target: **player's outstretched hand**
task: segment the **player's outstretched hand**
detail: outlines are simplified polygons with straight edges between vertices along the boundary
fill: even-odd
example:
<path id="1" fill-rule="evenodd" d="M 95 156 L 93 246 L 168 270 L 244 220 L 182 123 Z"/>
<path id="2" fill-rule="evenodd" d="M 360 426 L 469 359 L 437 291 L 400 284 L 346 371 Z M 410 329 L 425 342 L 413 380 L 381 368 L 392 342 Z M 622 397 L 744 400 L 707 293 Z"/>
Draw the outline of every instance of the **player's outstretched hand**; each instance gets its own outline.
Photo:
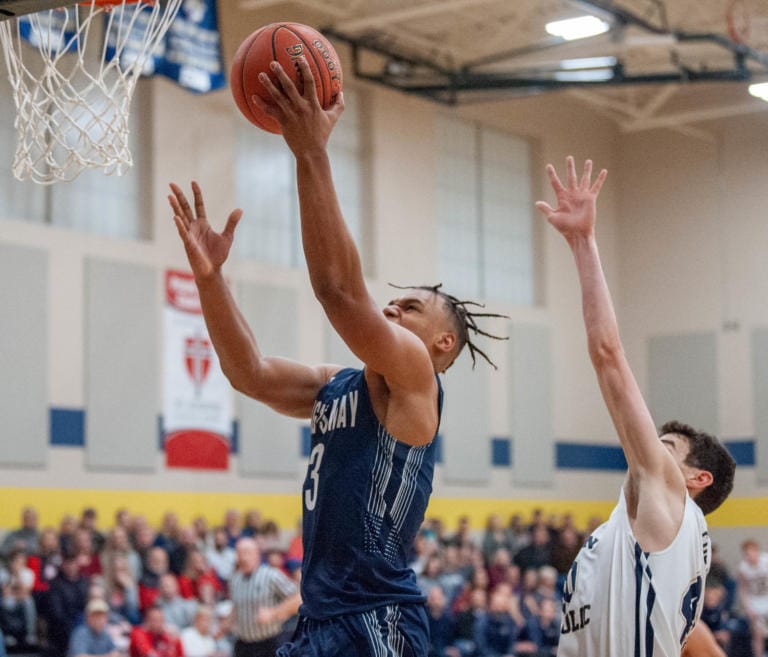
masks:
<path id="1" fill-rule="evenodd" d="M 546 170 L 557 199 L 557 208 L 552 208 L 547 202 L 539 201 L 535 205 L 547 218 L 550 223 L 567 239 L 578 236 L 589 236 L 593 234 L 596 215 L 596 199 L 607 176 L 607 170 L 603 169 L 592 183 L 592 160 L 586 160 L 581 178 L 578 178 L 573 157 L 569 155 L 566 160 L 567 176 L 567 185 L 563 185 L 552 165 L 548 163 Z"/>
<path id="2" fill-rule="evenodd" d="M 193 180 L 192 187 L 194 198 L 194 211 L 180 187 L 173 183 L 169 184 L 172 192 L 168 197 L 174 216 L 174 221 L 185 248 L 189 262 L 196 280 L 200 281 L 218 272 L 228 256 L 233 239 L 236 226 L 242 216 L 242 210 L 236 209 L 230 214 L 223 231 L 219 233 L 213 230 L 207 220 L 201 189 Z"/>
<path id="3" fill-rule="evenodd" d="M 253 102 L 263 111 L 274 118 L 280 123 L 285 140 L 291 150 L 297 157 L 301 154 L 325 149 L 327 142 L 334 127 L 344 109 L 343 93 L 339 93 L 335 104 L 325 111 L 318 98 L 314 77 L 305 57 L 301 56 L 297 61 L 303 84 L 303 92 L 299 92 L 296 86 L 278 62 L 274 61 L 269 66 L 280 82 L 278 87 L 265 72 L 259 75 L 260 81 L 270 94 L 273 102 L 269 104 L 257 95 L 252 96 Z"/>

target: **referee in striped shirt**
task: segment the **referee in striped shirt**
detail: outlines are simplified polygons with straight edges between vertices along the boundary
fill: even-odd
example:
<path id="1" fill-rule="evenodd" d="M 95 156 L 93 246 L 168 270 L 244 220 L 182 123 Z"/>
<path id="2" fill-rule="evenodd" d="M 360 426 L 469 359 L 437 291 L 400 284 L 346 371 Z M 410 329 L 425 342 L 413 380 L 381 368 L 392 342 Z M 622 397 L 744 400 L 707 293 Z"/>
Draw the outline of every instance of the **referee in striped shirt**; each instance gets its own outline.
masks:
<path id="1" fill-rule="evenodd" d="M 237 638 L 234 648 L 234 657 L 274 657 L 278 645 L 278 638 L 284 622 L 297 613 L 301 600 L 297 587 L 290 579 L 279 570 L 266 564 L 261 564 L 261 553 L 256 541 L 250 538 L 240 538 L 236 544 L 237 569 L 230 581 L 230 594 L 233 604 L 234 627 Z"/>

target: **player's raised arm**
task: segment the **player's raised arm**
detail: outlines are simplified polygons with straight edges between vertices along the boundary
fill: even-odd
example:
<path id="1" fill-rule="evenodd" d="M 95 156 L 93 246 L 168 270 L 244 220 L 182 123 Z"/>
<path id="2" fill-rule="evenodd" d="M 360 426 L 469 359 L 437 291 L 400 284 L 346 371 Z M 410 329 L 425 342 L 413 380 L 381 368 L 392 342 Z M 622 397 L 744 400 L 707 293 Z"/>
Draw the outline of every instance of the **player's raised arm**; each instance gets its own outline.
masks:
<path id="1" fill-rule="evenodd" d="M 197 183 L 193 182 L 194 210 L 190 205 L 181 189 L 176 184 L 171 184 L 172 194 L 168 197 L 174 216 L 174 221 L 185 248 L 199 292 L 203 313 L 208 331 L 224 372 L 234 388 L 284 414 L 301 418 L 309 418 L 317 391 L 326 383 L 334 368 L 327 366 L 310 367 L 286 359 L 262 355 L 251 331 L 236 304 L 222 273 L 221 269 L 228 256 L 237 224 L 242 216 L 242 210 L 232 211 L 221 234 L 214 231 L 207 220 L 202 193 Z M 279 312 L 279 309 L 269 309 L 265 312 Z"/>
<path id="2" fill-rule="evenodd" d="M 313 290 L 337 332 L 356 355 L 372 370 L 384 376 L 389 386 L 412 390 L 434 390 L 433 368 L 427 348 L 415 334 L 386 319 L 366 288 L 359 255 L 342 215 L 335 192 L 326 145 L 332 130 L 343 110 L 343 95 L 329 110 L 323 110 L 319 102 L 312 72 L 303 57 L 297 62 L 304 82 L 301 94 L 277 62 L 271 64 L 281 88 L 272 83 L 265 73 L 260 78 L 275 103 L 269 105 L 255 95 L 252 100 L 280 123 L 285 140 L 296 158 L 303 246 Z"/>
<path id="3" fill-rule="evenodd" d="M 556 209 L 541 201 L 535 205 L 566 239 L 574 256 L 581 286 L 583 316 L 587 334 L 589 353 L 606 403 L 621 442 L 628 464 L 630 477 L 635 482 L 652 483 L 664 488 L 654 499 L 662 517 L 666 505 L 672 513 L 667 529 L 674 530 L 682 512 L 685 487 L 683 476 L 659 438 L 651 416 L 627 361 L 620 338 L 612 301 L 601 264 L 595 235 L 596 199 L 607 175 L 605 169 L 592 182 L 592 163 L 587 159 L 582 176 L 578 179 L 573 158 L 568 156 L 566 185 L 561 182 L 552 164 L 547 166 L 547 172 L 557 199 Z"/>

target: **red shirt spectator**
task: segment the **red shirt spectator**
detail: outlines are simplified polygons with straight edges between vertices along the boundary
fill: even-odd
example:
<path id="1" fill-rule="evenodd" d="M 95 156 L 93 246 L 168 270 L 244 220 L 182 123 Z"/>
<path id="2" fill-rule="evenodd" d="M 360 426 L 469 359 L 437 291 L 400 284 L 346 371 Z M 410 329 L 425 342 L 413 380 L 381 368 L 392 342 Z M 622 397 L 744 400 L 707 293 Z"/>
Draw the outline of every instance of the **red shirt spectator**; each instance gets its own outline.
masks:
<path id="1" fill-rule="evenodd" d="M 183 657 L 183 648 L 178 636 L 170 633 L 164 628 L 164 614 L 162 609 L 158 607 L 152 607 L 147 610 L 144 624 L 133 629 L 131 633 L 129 653 L 131 657 Z"/>

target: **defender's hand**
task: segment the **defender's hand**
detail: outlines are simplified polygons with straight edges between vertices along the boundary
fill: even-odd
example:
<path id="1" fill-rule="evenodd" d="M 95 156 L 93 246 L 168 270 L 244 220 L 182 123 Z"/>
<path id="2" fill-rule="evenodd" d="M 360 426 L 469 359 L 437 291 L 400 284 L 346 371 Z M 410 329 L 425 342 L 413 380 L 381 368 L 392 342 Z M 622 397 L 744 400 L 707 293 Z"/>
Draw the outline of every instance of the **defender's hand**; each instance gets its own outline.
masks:
<path id="1" fill-rule="evenodd" d="M 557 208 L 552 208 L 547 202 L 539 201 L 535 205 L 547 218 L 550 223 L 567 239 L 578 236 L 589 236 L 593 234 L 596 214 L 596 200 L 607 175 L 607 170 L 603 169 L 593 183 L 591 182 L 592 170 L 592 160 L 586 160 L 582 177 L 578 180 L 573 157 L 569 155 L 566 161 L 567 169 L 567 186 L 563 185 L 552 165 L 548 163 L 546 170 L 557 199 Z"/>

